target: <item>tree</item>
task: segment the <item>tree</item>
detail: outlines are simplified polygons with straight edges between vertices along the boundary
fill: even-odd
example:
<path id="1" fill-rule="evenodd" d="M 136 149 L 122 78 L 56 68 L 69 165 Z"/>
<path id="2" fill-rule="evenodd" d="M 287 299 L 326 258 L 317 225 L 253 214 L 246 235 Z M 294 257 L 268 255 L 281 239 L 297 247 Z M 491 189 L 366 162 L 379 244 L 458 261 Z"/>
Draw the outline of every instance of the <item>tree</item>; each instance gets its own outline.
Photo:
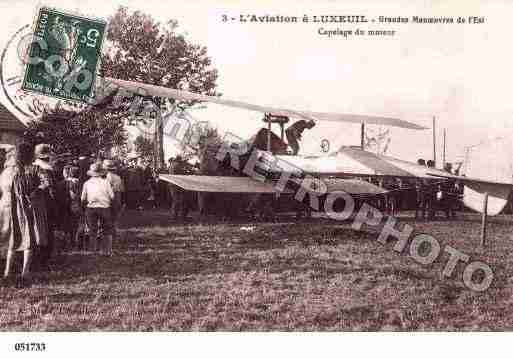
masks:
<path id="1" fill-rule="evenodd" d="M 58 108 L 50 112 L 46 112 L 36 121 L 31 121 L 25 134 L 27 140 L 33 144 L 42 143 L 47 143 L 51 145 L 54 151 L 58 153 L 64 153 L 68 152 L 76 156 L 91 153 L 97 154 L 100 152 L 107 151 L 115 147 L 121 147 L 126 143 L 127 135 L 124 126 L 124 120 L 119 116 L 109 112 L 100 112 L 94 109 L 86 109 L 79 112 Z"/>
<path id="2" fill-rule="evenodd" d="M 212 65 L 211 60 L 207 53 L 206 47 L 190 43 L 183 34 L 178 33 L 178 21 L 170 20 L 164 24 L 158 23 L 150 16 L 139 11 L 129 12 L 126 7 L 120 7 L 110 19 L 107 35 L 107 49 L 102 59 L 101 75 L 125 80 L 136 81 L 209 95 L 217 95 L 216 90 L 217 71 Z M 163 139 L 163 128 L 162 119 L 157 115 L 156 120 L 154 144 L 155 144 L 154 159 L 154 167 L 160 167 L 164 162 Z M 169 108 L 175 106 L 182 110 L 194 105 L 196 101 L 177 101 L 155 97 L 151 97 L 151 101 L 158 109 Z"/>

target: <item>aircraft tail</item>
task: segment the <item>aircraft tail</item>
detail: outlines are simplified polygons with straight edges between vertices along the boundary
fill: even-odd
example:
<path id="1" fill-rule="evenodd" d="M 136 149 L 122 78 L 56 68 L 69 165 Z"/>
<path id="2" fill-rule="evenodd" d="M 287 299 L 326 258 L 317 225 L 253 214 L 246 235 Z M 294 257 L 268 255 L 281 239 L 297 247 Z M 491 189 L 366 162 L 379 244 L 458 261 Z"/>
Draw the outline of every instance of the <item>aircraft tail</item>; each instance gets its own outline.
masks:
<path id="1" fill-rule="evenodd" d="M 465 175 L 468 177 L 478 178 L 482 181 L 465 181 L 464 196 L 463 201 L 466 206 L 479 212 L 483 212 L 484 195 L 488 192 L 488 215 L 494 215 L 498 214 L 503 210 L 507 203 L 512 189 L 513 163 L 511 162 L 513 145 L 513 139 L 509 137 L 502 137 L 486 141 L 474 146 L 467 148 L 464 161 Z"/>
<path id="2" fill-rule="evenodd" d="M 483 182 L 469 182 L 471 181 L 465 183 L 463 198 L 464 205 L 483 214 L 484 210 L 484 203 L 485 193 L 488 193 L 488 197 L 487 214 L 493 216 L 498 214 L 503 210 L 507 203 L 512 189 L 512 184 L 503 184 Z"/>

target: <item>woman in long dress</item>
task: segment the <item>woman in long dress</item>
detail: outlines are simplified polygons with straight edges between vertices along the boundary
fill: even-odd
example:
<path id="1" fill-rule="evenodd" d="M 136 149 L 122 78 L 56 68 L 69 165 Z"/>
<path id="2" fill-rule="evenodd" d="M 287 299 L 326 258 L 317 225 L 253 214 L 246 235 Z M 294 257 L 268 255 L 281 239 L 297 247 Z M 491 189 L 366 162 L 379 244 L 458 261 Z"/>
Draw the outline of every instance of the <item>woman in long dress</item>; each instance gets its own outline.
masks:
<path id="1" fill-rule="evenodd" d="M 22 143 L 8 153 L 6 164 L 0 178 L 0 188 L 2 192 L 0 201 L 1 227 L 1 234 L 4 240 L 8 240 L 8 249 L 6 259 L 6 265 L 4 273 L 4 282 L 8 281 L 11 275 L 12 265 L 14 254 L 19 251 L 23 251 L 23 266 L 21 274 L 21 285 L 28 279 L 34 246 L 44 239 L 36 223 L 34 213 L 37 209 L 40 201 L 39 178 L 37 167 L 32 165 L 33 151 L 30 145 Z"/>

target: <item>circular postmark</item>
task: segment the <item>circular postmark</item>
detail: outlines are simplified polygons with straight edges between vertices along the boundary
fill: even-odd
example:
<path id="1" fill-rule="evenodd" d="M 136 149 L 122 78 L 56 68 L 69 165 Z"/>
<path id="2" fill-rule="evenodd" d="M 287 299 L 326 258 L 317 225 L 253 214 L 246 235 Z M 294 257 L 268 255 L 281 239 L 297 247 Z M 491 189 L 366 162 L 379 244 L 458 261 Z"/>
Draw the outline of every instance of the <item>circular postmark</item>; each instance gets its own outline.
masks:
<path id="1" fill-rule="evenodd" d="M 0 62 L 0 82 L 3 93 L 9 103 L 21 116 L 16 117 L 32 118 L 40 116 L 43 112 L 49 108 L 48 102 L 41 99 L 38 95 L 31 93 L 22 90 L 22 86 L 25 67 L 25 62 L 28 49 L 32 41 L 33 35 L 31 31 L 31 26 L 27 24 L 18 29 L 8 40 L 6 46 L 2 51 Z"/>

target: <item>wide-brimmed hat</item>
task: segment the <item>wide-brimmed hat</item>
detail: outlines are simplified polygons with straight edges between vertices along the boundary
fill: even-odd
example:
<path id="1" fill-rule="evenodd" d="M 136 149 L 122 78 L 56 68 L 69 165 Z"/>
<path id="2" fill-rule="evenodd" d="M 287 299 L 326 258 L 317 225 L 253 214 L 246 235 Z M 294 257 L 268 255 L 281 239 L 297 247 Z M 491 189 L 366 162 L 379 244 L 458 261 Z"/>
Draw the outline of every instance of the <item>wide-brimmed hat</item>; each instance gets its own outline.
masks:
<path id="1" fill-rule="evenodd" d="M 103 168 L 106 170 L 116 170 L 117 167 L 115 162 L 116 161 L 107 159 L 103 161 Z"/>
<path id="2" fill-rule="evenodd" d="M 39 159 L 49 159 L 51 155 L 53 155 L 51 148 L 52 147 L 48 144 L 39 144 L 35 146 L 34 153 L 35 157 Z"/>
<path id="3" fill-rule="evenodd" d="M 99 177 L 104 175 L 105 173 L 104 168 L 103 170 L 102 164 L 97 162 L 98 163 L 95 163 L 91 164 L 89 171 L 87 171 L 87 175 L 91 177 Z"/>

